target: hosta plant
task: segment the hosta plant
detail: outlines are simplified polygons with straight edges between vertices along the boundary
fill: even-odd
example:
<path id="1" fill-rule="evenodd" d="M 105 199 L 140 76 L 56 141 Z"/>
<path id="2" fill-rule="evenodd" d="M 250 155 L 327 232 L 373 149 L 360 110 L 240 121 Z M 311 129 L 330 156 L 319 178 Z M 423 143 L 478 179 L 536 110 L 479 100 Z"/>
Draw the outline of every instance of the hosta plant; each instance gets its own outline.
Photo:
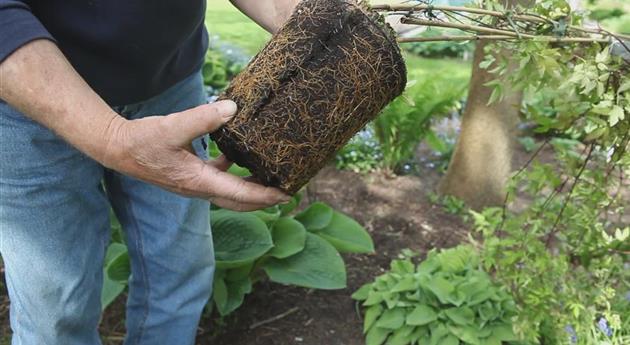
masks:
<path id="1" fill-rule="evenodd" d="M 268 279 L 273 282 L 317 289 L 340 289 L 346 287 L 346 274 L 344 261 L 339 253 L 365 253 L 374 251 L 372 239 L 364 228 L 351 218 L 320 202 L 314 203 L 304 210 L 294 215 L 290 215 L 299 202 L 299 197 L 295 197 L 289 204 L 253 212 L 240 213 L 222 209 L 211 211 L 212 226 L 217 270 L 215 274 L 213 299 L 215 307 L 222 316 L 229 314 L 241 305 L 245 295 L 251 292 L 253 284 L 263 279 Z"/>
<path id="2" fill-rule="evenodd" d="M 409 254 L 402 255 L 400 259 L 392 261 L 390 271 L 378 277 L 371 283 L 366 284 L 353 294 L 353 298 L 360 301 L 365 309 L 364 330 L 367 345 L 406 345 L 410 344 L 431 345 L 453 345 L 462 344 L 485 345 L 497 345 L 506 344 L 517 340 L 512 329 L 511 319 L 515 314 L 515 307 L 512 297 L 501 287 L 494 284 L 488 274 L 479 269 L 479 259 L 476 252 L 470 246 L 459 246 L 438 252 L 434 250 L 418 265 L 414 264 Z"/>

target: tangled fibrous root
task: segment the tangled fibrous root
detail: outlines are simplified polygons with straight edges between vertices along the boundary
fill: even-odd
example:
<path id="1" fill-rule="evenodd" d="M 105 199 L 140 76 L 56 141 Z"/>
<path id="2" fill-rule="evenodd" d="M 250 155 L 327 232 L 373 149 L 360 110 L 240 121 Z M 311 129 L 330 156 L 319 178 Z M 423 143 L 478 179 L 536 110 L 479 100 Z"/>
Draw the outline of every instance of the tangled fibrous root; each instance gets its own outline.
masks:
<path id="1" fill-rule="evenodd" d="M 381 109 L 402 92 L 406 83 L 406 69 L 392 31 L 378 14 L 351 0 L 303 0 L 286 23 L 254 58 L 242 73 L 232 81 L 220 98 L 234 100 L 240 108 L 234 118 L 219 130 L 211 134 L 220 149 L 230 160 L 249 169 L 261 183 L 279 188 L 290 194 L 295 193 L 315 175 L 350 138 L 379 113 Z"/>

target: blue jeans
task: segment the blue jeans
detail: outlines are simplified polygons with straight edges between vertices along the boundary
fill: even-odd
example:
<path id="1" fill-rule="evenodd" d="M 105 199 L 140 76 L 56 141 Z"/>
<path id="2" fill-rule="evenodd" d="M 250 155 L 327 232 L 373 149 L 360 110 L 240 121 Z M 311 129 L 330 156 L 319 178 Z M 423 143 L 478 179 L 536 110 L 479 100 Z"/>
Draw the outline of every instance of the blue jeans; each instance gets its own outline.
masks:
<path id="1" fill-rule="evenodd" d="M 11 302 L 10 317 L 13 333 L 12 344 L 29 345 L 82 345 L 101 344 L 97 330 L 101 313 L 100 294 L 103 280 L 102 269 L 105 251 L 110 238 L 109 210 L 111 205 L 123 227 L 131 259 L 132 276 L 130 280 L 126 319 L 127 336 L 124 344 L 193 344 L 201 313 L 210 295 L 214 270 L 214 254 L 209 222 L 209 203 L 204 200 L 185 198 L 138 180 L 107 169 L 69 145 L 49 130 L 34 122 L 4 103 L 0 101 L 0 252 L 5 264 L 7 285 Z M 117 112 L 130 119 L 181 111 L 207 102 L 201 77 L 197 72 L 156 97 L 140 103 L 115 108 Z M 199 156 L 207 160 L 201 137 L 192 143 Z"/>

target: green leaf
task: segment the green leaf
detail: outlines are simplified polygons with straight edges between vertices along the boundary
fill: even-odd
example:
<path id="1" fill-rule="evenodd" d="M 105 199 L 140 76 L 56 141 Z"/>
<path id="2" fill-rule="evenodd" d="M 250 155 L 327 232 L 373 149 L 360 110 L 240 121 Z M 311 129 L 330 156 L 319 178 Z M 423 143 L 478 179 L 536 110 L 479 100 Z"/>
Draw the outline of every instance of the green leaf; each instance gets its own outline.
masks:
<path id="1" fill-rule="evenodd" d="M 241 213 L 222 209 L 211 212 L 212 230 L 217 268 L 231 268 L 240 266 L 253 261 L 260 257 L 273 247 L 271 235 L 265 223 L 258 217 L 250 213 Z"/>
<path id="2" fill-rule="evenodd" d="M 434 276 L 422 284 L 433 293 L 440 301 L 440 302 L 445 304 L 448 303 L 449 294 L 454 291 L 454 286 L 449 282 L 445 279 L 440 276 Z"/>
<path id="3" fill-rule="evenodd" d="M 405 320 L 405 313 L 403 309 L 397 308 L 399 309 L 389 309 L 384 311 L 381 316 L 378 320 L 375 325 L 377 327 L 395 330 L 399 328 L 404 324 Z"/>
<path id="4" fill-rule="evenodd" d="M 448 330 L 442 323 L 437 324 L 431 325 L 430 330 L 430 340 L 429 345 L 439 345 L 441 340 L 446 336 L 447 336 L 449 331 Z"/>
<path id="5" fill-rule="evenodd" d="M 436 320 L 437 320 L 438 316 L 436 312 L 430 306 L 426 305 L 418 305 L 412 312 L 407 315 L 406 322 L 407 325 L 419 326 L 426 325 Z"/>
<path id="6" fill-rule="evenodd" d="M 223 278 L 215 276 L 213 284 L 213 300 L 217 307 L 220 312 L 226 310 L 228 298 L 228 291 L 227 286 Z"/>
<path id="7" fill-rule="evenodd" d="M 127 251 L 124 251 L 115 256 L 105 267 L 106 274 L 108 278 L 114 281 L 125 284 L 128 280 L 131 274 L 130 265 L 130 261 L 129 256 Z"/>
<path id="8" fill-rule="evenodd" d="M 513 331 L 512 326 L 508 324 L 498 324 L 500 325 L 491 326 L 492 328 L 492 333 L 491 337 L 498 339 L 502 341 L 514 341 L 518 340 L 518 338 Z"/>
<path id="9" fill-rule="evenodd" d="M 620 121 L 624 119 L 624 113 L 623 109 L 619 106 L 616 105 L 610 110 L 609 115 L 608 122 L 611 127 L 614 126 Z"/>
<path id="10" fill-rule="evenodd" d="M 376 327 L 372 327 L 366 336 L 366 345 L 379 345 L 383 344 L 391 332 L 392 331 L 387 329 Z"/>
<path id="11" fill-rule="evenodd" d="M 469 326 L 458 326 L 449 324 L 448 329 L 451 333 L 455 335 L 461 340 L 467 343 L 474 345 L 483 345 L 477 336 L 478 332 L 475 327 Z"/>
<path id="12" fill-rule="evenodd" d="M 388 339 L 386 345 L 410 345 L 413 337 L 412 331 L 416 328 L 408 326 L 402 326 L 394 331 L 392 335 Z"/>
<path id="13" fill-rule="evenodd" d="M 368 283 L 366 284 L 365 284 L 352 294 L 351 297 L 352 299 L 361 301 L 362 300 L 366 300 L 372 288 L 373 284 L 372 283 Z"/>
<path id="14" fill-rule="evenodd" d="M 301 212 L 295 215 L 295 219 L 301 222 L 308 231 L 316 231 L 320 230 L 324 228 L 329 224 L 332 219 L 334 211 L 331 207 L 324 203 L 320 202 L 315 202 Z"/>
<path id="15" fill-rule="evenodd" d="M 416 278 L 412 275 L 407 275 L 402 278 L 390 291 L 394 292 L 413 291 L 418 289 L 419 288 L 419 284 Z"/>
<path id="16" fill-rule="evenodd" d="M 311 233 L 307 233 L 304 250 L 294 255 L 284 259 L 271 258 L 263 266 L 263 268 L 271 280 L 278 283 L 287 284 L 292 284 L 309 288 L 324 289 L 340 289 L 346 287 L 346 274 L 344 262 L 335 248 L 330 244 L 321 238 Z"/>
<path id="17" fill-rule="evenodd" d="M 106 265 L 108 264 L 117 257 L 124 253 L 128 252 L 128 250 L 125 244 L 119 243 L 113 242 L 115 243 L 112 243 L 108 246 L 104 260 L 104 264 Z"/>
<path id="18" fill-rule="evenodd" d="M 298 193 L 293 196 L 289 202 L 285 204 L 281 204 L 278 206 L 282 216 L 283 216 L 287 215 L 297 208 L 301 200 L 301 195 L 302 194 Z"/>
<path id="19" fill-rule="evenodd" d="M 353 219 L 345 215 L 338 212 L 334 212 L 330 220 L 328 225 L 318 231 L 317 234 L 332 244 L 339 252 L 346 253 L 369 253 L 374 252 L 374 246 L 371 237 L 365 229 Z"/>
<path id="20" fill-rule="evenodd" d="M 225 285 L 227 290 L 227 298 L 225 302 L 221 308 L 217 303 L 217 308 L 221 316 L 225 316 L 228 315 L 241 306 L 244 300 L 245 295 L 251 292 L 252 288 L 252 284 L 250 279 L 247 276 L 246 278 L 238 281 L 225 281 Z"/>
<path id="21" fill-rule="evenodd" d="M 366 309 L 364 323 L 364 328 L 363 330 L 364 334 L 368 332 L 371 328 L 374 323 L 378 318 L 381 314 L 384 308 L 380 305 L 375 305 Z"/>
<path id="22" fill-rule="evenodd" d="M 441 340 L 440 345 L 457 345 L 460 343 L 458 338 L 456 336 L 448 334 L 445 338 Z"/>
<path id="23" fill-rule="evenodd" d="M 119 280 L 114 280 L 110 278 L 108 271 L 113 261 L 122 256 L 127 256 L 127 261 L 128 259 L 127 247 L 123 244 L 114 242 L 109 245 L 106 252 L 103 271 L 104 276 L 103 281 L 103 285 L 101 291 L 101 308 L 103 310 L 117 298 L 124 290 L 127 284 L 127 279 Z"/>
<path id="24" fill-rule="evenodd" d="M 369 306 L 381 303 L 384 299 L 383 292 L 379 291 L 372 290 L 370 291 L 369 291 L 367 299 L 364 301 L 363 305 L 365 306 Z"/>
<path id="25" fill-rule="evenodd" d="M 459 307 L 457 308 L 451 308 L 444 310 L 445 313 L 454 323 L 462 326 L 472 324 L 474 321 L 474 314 L 473 310 L 467 307 Z"/>
<path id="26" fill-rule="evenodd" d="M 272 235 L 274 246 L 269 253 L 271 256 L 282 259 L 298 253 L 304 249 L 306 238 L 306 230 L 302 224 L 294 219 L 293 218 L 283 217 L 278 220 L 272 227 Z"/>
<path id="27" fill-rule="evenodd" d="M 105 274 L 102 287 L 101 294 L 101 309 L 104 310 L 125 290 L 126 284 L 120 283 L 122 282 L 115 281 L 111 279 Z"/>
<path id="28" fill-rule="evenodd" d="M 268 226 L 270 226 L 278 220 L 280 216 L 280 212 L 277 208 L 274 213 L 266 210 L 259 210 L 251 212 L 248 212 L 256 216 L 262 220 Z"/>
<path id="29" fill-rule="evenodd" d="M 499 316 L 499 310 L 493 306 L 493 305 L 490 301 L 486 301 L 486 302 L 480 305 L 479 304 L 478 311 L 479 315 L 482 321 L 489 321 L 493 320 Z"/>
<path id="30" fill-rule="evenodd" d="M 239 281 L 244 279 L 248 277 L 253 267 L 254 263 L 250 261 L 250 263 L 245 264 L 242 266 L 236 267 L 229 269 L 225 272 L 225 280 L 228 281 Z"/>

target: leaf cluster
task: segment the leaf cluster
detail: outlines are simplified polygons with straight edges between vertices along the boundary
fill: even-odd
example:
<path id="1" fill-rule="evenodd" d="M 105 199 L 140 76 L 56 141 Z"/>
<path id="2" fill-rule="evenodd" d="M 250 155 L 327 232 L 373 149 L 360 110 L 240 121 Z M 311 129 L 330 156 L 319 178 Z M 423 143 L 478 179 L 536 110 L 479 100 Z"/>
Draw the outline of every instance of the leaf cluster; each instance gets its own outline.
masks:
<path id="1" fill-rule="evenodd" d="M 366 284 L 353 294 L 353 298 L 360 301 L 365 308 L 364 330 L 367 345 L 396 345 L 419 344 L 437 345 L 478 344 L 498 345 L 515 341 L 516 337 L 512 330 L 511 319 L 516 315 L 516 307 L 510 295 L 501 287 L 493 283 L 489 275 L 478 268 L 479 259 L 474 249 L 469 246 L 459 246 L 454 248 L 429 252 L 426 259 L 416 266 L 408 256 L 392 261 L 390 271 L 376 278 L 374 282 Z"/>

